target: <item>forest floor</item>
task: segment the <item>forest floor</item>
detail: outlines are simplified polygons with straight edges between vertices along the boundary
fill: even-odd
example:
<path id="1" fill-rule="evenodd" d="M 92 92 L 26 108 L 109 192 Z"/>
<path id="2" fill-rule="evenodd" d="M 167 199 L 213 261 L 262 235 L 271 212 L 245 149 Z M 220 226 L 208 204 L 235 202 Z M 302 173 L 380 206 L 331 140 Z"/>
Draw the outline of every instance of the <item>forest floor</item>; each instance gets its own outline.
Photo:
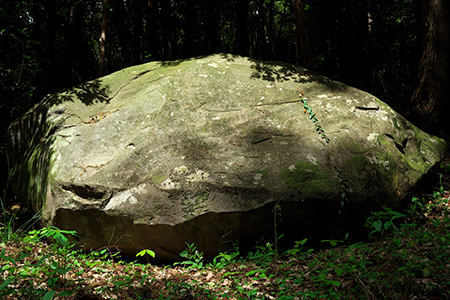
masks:
<path id="1" fill-rule="evenodd" d="M 279 253 L 269 244 L 260 247 L 244 258 L 238 255 L 238 251 L 220 254 L 213 262 L 205 262 L 195 249 L 195 245 L 189 245 L 184 264 L 160 266 L 135 262 L 125 262 L 105 249 L 85 254 L 74 250 L 57 228 L 17 234 L 7 230 L 14 221 L 4 213 L 0 244 L 0 299 L 190 299 L 423 299 L 450 299 L 450 155 L 447 150 L 442 163 L 431 170 L 427 180 L 420 185 L 405 217 L 393 212 L 385 211 L 375 215 L 374 221 L 381 221 L 382 229 L 375 232 L 369 242 L 348 244 L 344 241 L 328 241 L 330 248 L 323 250 L 306 249 L 303 241 L 299 241 L 296 247 Z M 42 236 L 53 237 L 54 243 L 42 242 Z M 391 223 L 395 215 L 399 222 Z M 12 203 L 6 211 L 14 208 Z"/>

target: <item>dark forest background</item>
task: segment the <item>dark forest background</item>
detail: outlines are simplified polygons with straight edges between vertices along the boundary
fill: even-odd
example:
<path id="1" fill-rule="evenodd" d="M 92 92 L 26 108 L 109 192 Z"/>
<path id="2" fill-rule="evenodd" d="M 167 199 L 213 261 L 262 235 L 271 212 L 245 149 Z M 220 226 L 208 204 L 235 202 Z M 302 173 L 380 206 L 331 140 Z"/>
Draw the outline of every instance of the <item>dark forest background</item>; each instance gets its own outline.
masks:
<path id="1" fill-rule="evenodd" d="M 108 74 L 126 67 L 151 61 L 172 60 L 223 52 L 249 56 L 256 59 L 281 61 L 305 65 L 317 72 L 373 94 L 426 130 L 441 135 L 449 132 L 441 109 L 448 108 L 449 43 L 450 37 L 449 8 L 446 0 L 343 0 L 339 1 L 319 0 L 118 0 L 40 0 L 32 1 L 0 0 L 0 129 L 2 181 L 7 177 L 4 153 L 7 146 L 6 129 L 11 122 L 38 102 L 49 93 Z M 429 95 L 437 95 L 435 100 L 429 101 Z M 431 113 L 427 115 L 420 113 L 427 110 Z M 438 83 L 430 86 L 429 81 Z"/>

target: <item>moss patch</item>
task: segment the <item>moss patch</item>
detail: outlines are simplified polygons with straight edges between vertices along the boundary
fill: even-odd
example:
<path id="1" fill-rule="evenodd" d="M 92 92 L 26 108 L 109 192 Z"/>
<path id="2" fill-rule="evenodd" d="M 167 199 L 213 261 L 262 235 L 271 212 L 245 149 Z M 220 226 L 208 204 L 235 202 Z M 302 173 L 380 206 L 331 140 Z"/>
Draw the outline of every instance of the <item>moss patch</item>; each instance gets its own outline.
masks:
<path id="1" fill-rule="evenodd" d="M 332 177 L 332 174 L 328 171 L 319 171 L 318 166 L 308 162 L 301 161 L 288 169 L 283 170 L 279 177 L 287 186 L 292 187 L 300 191 L 305 197 L 318 198 L 328 191 L 332 191 L 339 186 L 338 181 Z"/>
<path id="2" fill-rule="evenodd" d="M 366 156 L 362 155 L 357 155 L 353 156 L 348 159 L 347 159 L 346 163 L 354 169 L 358 171 L 361 171 L 367 163 L 367 159 Z"/>
<path id="3" fill-rule="evenodd" d="M 154 184 L 158 184 L 162 182 L 164 180 L 165 176 L 162 174 L 155 174 L 152 176 L 152 180 Z"/>
<path id="4" fill-rule="evenodd" d="M 261 178 L 266 178 L 268 176 L 268 172 L 266 171 L 260 170 L 262 171 L 258 171 L 256 172 L 262 175 Z"/>

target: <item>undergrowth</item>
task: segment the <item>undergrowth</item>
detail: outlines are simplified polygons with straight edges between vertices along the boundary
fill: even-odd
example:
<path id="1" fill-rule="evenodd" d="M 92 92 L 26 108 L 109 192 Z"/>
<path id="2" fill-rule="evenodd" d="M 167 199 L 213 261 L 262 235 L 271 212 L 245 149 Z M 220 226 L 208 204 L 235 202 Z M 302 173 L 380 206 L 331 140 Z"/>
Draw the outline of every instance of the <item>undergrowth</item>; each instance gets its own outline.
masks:
<path id="1" fill-rule="evenodd" d="M 272 244 L 261 245 L 244 257 L 240 255 L 238 245 L 228 252 L 220 254 L 211 261 L 206 261 L 201 251 L 193 244 L 187 244 L 186 250 L 181 253 L 182 262 L 173 265 L 157 266 L 136 261 L 130 263 L 120 259 L 119 254 L 103 249 L 86 253 L 76 250 L 66 237 L 77 233 L 52 227 L 21 233 L 12 229 L 14 221 L 4 213 L 0 233 L 0 299 L 321 299 L 450 299 L 450 244 L 449 187 L 444 185 L 441 177 L 440 186 L 421 198 L 413 197 L 407 213 L 403 214 L 388 208 L 373 213 L 366 221 L 367 232 L 371 238 L 370 242 L 349 244 L 346 240 L 323 240 L 331 247 L 318 251 L 307 248 L 307 238 L 297 242 L 293 248 L 282 251 Z M 152 250 L 146 249 L 137 254 L 147 259 L 156 255 Z"/>

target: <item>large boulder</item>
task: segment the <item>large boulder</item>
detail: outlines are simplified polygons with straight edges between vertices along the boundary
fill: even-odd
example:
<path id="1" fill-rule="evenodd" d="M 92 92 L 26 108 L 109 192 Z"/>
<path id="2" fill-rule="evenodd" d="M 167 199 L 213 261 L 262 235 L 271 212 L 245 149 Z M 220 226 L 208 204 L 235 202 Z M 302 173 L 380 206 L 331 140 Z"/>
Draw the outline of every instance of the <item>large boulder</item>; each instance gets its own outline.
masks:
<path id="1" fill-rule="evenodd" d="M 173 62 L 153 62 L 128 68 L 99 79 L 50 95 L 10 126 L 9 164 L 12 172 L 10 181 L 17 196 L 34 212 L 42 212 L 41 223 L 79 232 L 79 242 L 89 248 L 116 246 L 126 255 L 133 255 L 141 249 L 153 249 L 159 261 L 177 260 L 186 243 L 194 243 L 208 258 L 229 248 L 236 239 L 250 245 L 259 240 L 269 241 L 274 235 L 284 233 L 286 240 L 337 238 L 347 233 L 360 231 L 369 212 L 383 206 L 396 207 L 409 197 L 415 185 L 442 156 L 446 142 L 420 130 L 374 96 L 291 64 L 255 61 L 244 57 L 221 54 Z"/>

